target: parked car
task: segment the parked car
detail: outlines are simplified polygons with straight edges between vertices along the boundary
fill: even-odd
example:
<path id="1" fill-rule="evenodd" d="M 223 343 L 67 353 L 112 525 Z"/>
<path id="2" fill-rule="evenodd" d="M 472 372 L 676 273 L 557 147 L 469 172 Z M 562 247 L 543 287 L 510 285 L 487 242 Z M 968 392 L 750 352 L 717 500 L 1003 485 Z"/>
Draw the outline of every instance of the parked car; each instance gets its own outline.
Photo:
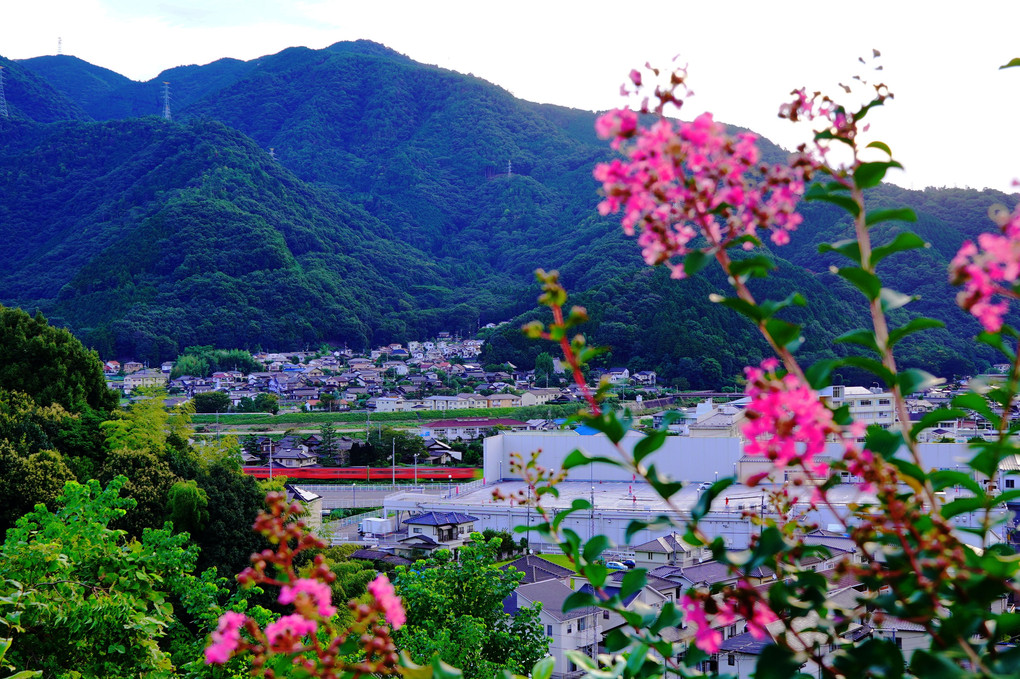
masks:
<path id="1" fill-rule="evenodd" d="M 636 567 L 636 562 L 632 559 L 624 559 L 620 562 L 629 569 L 632 569 Z"/>
<path id="2" fill-rule="evenodd" d="M 627 568 L 623 563 L 616 561 L 608 561 L 605 566 L 609 569 L 623 570 Z"/>

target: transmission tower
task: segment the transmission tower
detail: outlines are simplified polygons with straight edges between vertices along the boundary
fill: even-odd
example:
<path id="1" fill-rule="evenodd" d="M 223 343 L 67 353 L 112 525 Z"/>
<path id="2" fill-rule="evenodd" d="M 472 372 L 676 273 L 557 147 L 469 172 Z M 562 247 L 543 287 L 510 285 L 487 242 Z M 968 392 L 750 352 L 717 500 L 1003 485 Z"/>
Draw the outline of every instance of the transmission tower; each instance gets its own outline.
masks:
<path id="1" fill-rule="evenodd" d="M 512 175 L 512 163 L 511 159 L 508 159 L 507 172 L 507 176 L 509 179 Z"/>
<path id="2" fill-rule="evenodd" d="M 170 86 L 169 82 L 163 82 L 163 110 L 162 117 L 168 121 L 172 119 L 170 107 Z"/>
<path id="3" fill-rule="evenodd" d="M 57 55 L 61 55 L 63 54 L 62 49 L 62 37 L 58 37 L 58 46 Z"/>
<path id="4" fill-rule="evenodd" d="M 9 114 L 4 91 L 4 82 L 3 77 L 4 71 L 4 67 L 0 65 L 0 118 L 6 119 L 9 118 Z"/>

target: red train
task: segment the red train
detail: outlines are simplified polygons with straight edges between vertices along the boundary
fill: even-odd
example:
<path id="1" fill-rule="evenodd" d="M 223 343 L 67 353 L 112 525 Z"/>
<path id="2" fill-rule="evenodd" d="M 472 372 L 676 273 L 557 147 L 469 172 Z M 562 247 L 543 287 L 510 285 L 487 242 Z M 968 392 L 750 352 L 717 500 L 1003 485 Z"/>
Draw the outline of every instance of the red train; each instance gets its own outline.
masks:
<path id="1" fill-rule="evenodd" d="M 286 476 L 290 478 L 318 480 L 357 480 L 384 483 L 394 479 L 407 481 L 413 479 L 436 481 L 469 481 L 475 478 L 476 468 L 453 467 L 449 468 L 421 467 L 417 468 L 417 477 L 413 467 L 399 467 L 395 469 L 391 467 L 370 468 L 362 467 L 328 468 L 317 467 L 289 468 L 273 465 L 273 476 Z M 244 466 L 243 472 L 260 479 L 270 477 L 269 466 Z"/>

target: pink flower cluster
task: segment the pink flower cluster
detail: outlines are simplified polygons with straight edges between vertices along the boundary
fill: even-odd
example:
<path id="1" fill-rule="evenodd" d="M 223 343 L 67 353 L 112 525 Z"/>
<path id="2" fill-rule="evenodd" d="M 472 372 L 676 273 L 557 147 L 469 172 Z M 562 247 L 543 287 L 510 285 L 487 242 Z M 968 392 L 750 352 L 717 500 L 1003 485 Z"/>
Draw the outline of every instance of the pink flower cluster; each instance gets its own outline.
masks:
<path id="1" fill-rule="evenodd" d="M 385 574 L 379 574 L 367 587 L 368 591 L 373 595 L 384 614 L 386 620 L 394 630 L 398 629 L 406 623 L 406 615 L 401 602 L 388 578 Z"/>
<path id="2" fill-rule="evenodd" d="M 290 652 L 300 645 L 301 640 L 305 635 L 312 634 L 316 631 L 318 626 L 316 621 L 310 620 L 299 614 L 293 614 L 279 618 L 265 627 L 265 635 L 271 650 L 279 652 Z"/>
<path id="3" fill-rule="evenodd" d="M 1016 298 L 1015 286 L 1020 275 L 1020 205 L 1010 215 L 1004 211 L 1000 220 L 1001 234 L 987 233 L 979 235 L 977 245 L 967 240 L 950 263 L 950 279 L 952 283 L 964 286 L 957 296 L 958 304 L 977 318 L 987 332 L 997 332 L 1001 329 L 1004 316 L 1008 309 L 1008 303 L 1004 298 L 992 303 L 993 296 Z"/>
<path id="4" fill-rule="evenodd" d="M 681 606 L 686 622 L 695 626 L 695 645 L 707 653 L 717 653 L 723 639 L 720 629 L 734 623 L 739 616 L 744 618 L 747 630 L 756 640 L 764 640 L 768 638 L 767 625 L 778 620 L 776 615 L 763 600 L 757 597 L 750 586 L 741 582 L 741 587 L 745 592 L 745 596 L 739 599 L 707 598 L 685 594 L 681 601 Z"/>
<path id="5" fill-rule="evenodd" d="M 212 642 L 205 650 L 206 664 L 225 664 L 240 644 L 240 630 L 247 619 L 245 615 L 229 610 L 220 617 L 217 629 L 211 636 Z"/>
<path id="6" fill-rule="evenodd" d="M 602 215 L 623 211 L 622 225 L 628 236 L 640 231 L 638 240 L 647 264 L 668 264 L 677 278 L 684 277 L 683 265 L 669 260 L 691 251 L 690 241 L 704 234 L 712 248 L 744 236 L 757 237 L 758 229 L 770 229 L 772 242 L 784 245 L 803 218 L 794 210 L 804 190 L 804 183 L 811 164 L 799 161 L 787 166 L 758 166 L 760 158 L 753 133 L 730 134 L 706 112 L 690 123 L 676 123 L 663 117 L 646 129 L 639 126 L 635 112 L 618 108 L 600 117 L 595 126 L 600 137 L 612 139 L 612 148 L 621 150 L 627 158 L 597 165 L 593 176 L 602 183 L 604 199 L 597 207 Z"/>
<path id="7" fill-rule="evenodd" d="M 331 590 L 328 584 L 315 580 L 305 578 L 296 580 L 292 585 L 284 585 L 281 589 L 278 600 L 282 604 L 292 604 L 297 602 L 300 607 L 303 597 L 317 608 L 318 615 L 328 618 L 336 614 L 336 609 L 331 602 Z"/>
<path id="8" fill-rule="evenodd" d="M 746 411 L 747 421 L 741 432 L 748 440 L 745 449 L 746 454 L 763 456 L 773 461 L 778 469 L 797 463 L 819 476 L 826 476 L 829 470 L 828 465 L 816 457 L 824 453 L 827 437 L 831 434 L 840 434 L 840 429 L 833 421 L 831 411 L 820 401 L 817 394 L 791 374 L 780 377 L 775 374 L 779 364 L 775 358 L 764 360 L 759 367 L 748 367 L 744 369 L 748 380 L 747 393 L 752 400 Z"/>

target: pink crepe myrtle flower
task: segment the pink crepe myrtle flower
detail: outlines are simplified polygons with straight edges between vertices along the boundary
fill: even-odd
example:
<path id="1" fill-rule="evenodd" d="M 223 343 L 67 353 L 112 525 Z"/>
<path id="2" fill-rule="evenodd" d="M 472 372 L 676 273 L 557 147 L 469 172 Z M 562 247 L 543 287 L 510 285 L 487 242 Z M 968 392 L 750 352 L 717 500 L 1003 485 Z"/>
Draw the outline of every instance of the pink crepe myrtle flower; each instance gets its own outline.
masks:
<path id="1" fill-rule="evenodd" d="M 746 454 L 766 457 L 774 462 L 778 469 L 798 463 L 819 476 L 826 476 L 829 470 L 828 464 L 816 458 L 825 452 L 826 440 L 830 434 L 841 435 L 841 429 L 833 422 L 832 413 L 819 399 L 816 393 L 792 374 L 779 377 L 776 373 L 778 362 L 774 359 L 767 359 L 758 367 L 748 367 L 744 369 L 748 380 L 747 393 L 752 401 L 746 409 L 747 421 L 741 432 L 748 440 L 745 449 Z"/>
<path id="2" fill-rule="evenodd" d="M 753 605 L 752 614 L 747 620 L 747 629 L 755 639 L 761 641 L 770 637 L 766 626 L 780 619 L 763 600 L 756 600 Z"/>
<path id="3" fill-rule="evenodd" d="M 406 623 L 406 614 L 401 602 L 388 578 L 385 574 L 381 574 L 366 586 L 368 590 L 373 596 L 384 614 L 386 620 L 395 631 Z"/>
<path id="4" fill-rule="evenodd" d="M 281 618 L 266 626 L 265 633 L 268 644 L 274 651 L 285 652 L 292 651 L 298 644 L 300 639 L 306 635 L 314 633 L 317 629 L 318 623 L 299 614 L 292 614 Z"/>
<path id="5" fill-rule="evenodd" d="M 284 585 L 281 589 L 278 600 L 282 604 L 292 604 L 302 595 L 306 596 L 317 608 L 318 614 L 323 617 L 328 618 L 336 614 L 336 609 L 331 603 L 332 594 L 328 584 L 312 579 L 303 578 L 296 580 L 292 585 Z"/>
<path id="6" fill-rule="evenodd" d="M 1008 302 L 1004 299 L 993 302 L 992 298 L 998 294 L 1000 298 L 1017 298 L 1014 288 L 1020 277 L 1020 205 L 1010 214 L 1003 208 L 991 210 L 993 218 L 1000 224 L 1001 234 L 985 233 L 979 235 L 977 245 L 970 241 L 964 242 L 949 266 L 951 283 L 963 286 L 957 297 L 957 303 L 975 317 L 989 333 L 1001 330 L 1004 316 L 1008 310 Z"/>
<path id="7" fill-rule="evenodd" d="M 240 630 L 247 618 L 244 614 L 228 611 L 221 616 L 219 620 L 217 630 L 211 634 L 212 643 L 205 650 L 205 664 L 222 664 L 227 662 L 240 643 Z"/>
<path id="8" fill-rule="evenodd" d="M 724 627 L 734 622 L 736 617 L 733 607 L 727 601 L 715 602 L 717 612 L 709 618 L 709 614 L 706 610 L 705 603 L 702 599 L 685 594 L 680 602 L 687 624 L 695 626 L 695 645 L 708 654 L 717 653 L 723 640 L 723 636 L 717 627 Z"/>
<path id="9" fill-rule="evenodd" d="M 771 239 L 777 246 L 789 242 L 789 234 L 802 220 L 795 210 L 813 166 L 805 156 L 796 156 L 789 165 L 761 166 L 756 136 L 750 133 L 728 134 L 722 124 L 715 122 L 710 113 L 703 113 L 691 122 L 676 122 L 663 117 L 649 127 L 639 127 L 635 112 L 618 108 L 598 118 L 595 131 L 626 157 L 597 165 L 593 175 L 602 185 L 603 199 L 598 207 L 600 214 L 622 213 L 621 224 L 628 236 L 636 234 L 646 263 L 667 265 L 678 279 L 686 275 L 681 263 L 673 260 L 691 252 L 691 241 L 704 234 L 711 249 L 746 235 L 757 238 L 759 230 L 771 231 Z M 655 90 L 660 102 L 680 103 L 672 90 Z"/>

